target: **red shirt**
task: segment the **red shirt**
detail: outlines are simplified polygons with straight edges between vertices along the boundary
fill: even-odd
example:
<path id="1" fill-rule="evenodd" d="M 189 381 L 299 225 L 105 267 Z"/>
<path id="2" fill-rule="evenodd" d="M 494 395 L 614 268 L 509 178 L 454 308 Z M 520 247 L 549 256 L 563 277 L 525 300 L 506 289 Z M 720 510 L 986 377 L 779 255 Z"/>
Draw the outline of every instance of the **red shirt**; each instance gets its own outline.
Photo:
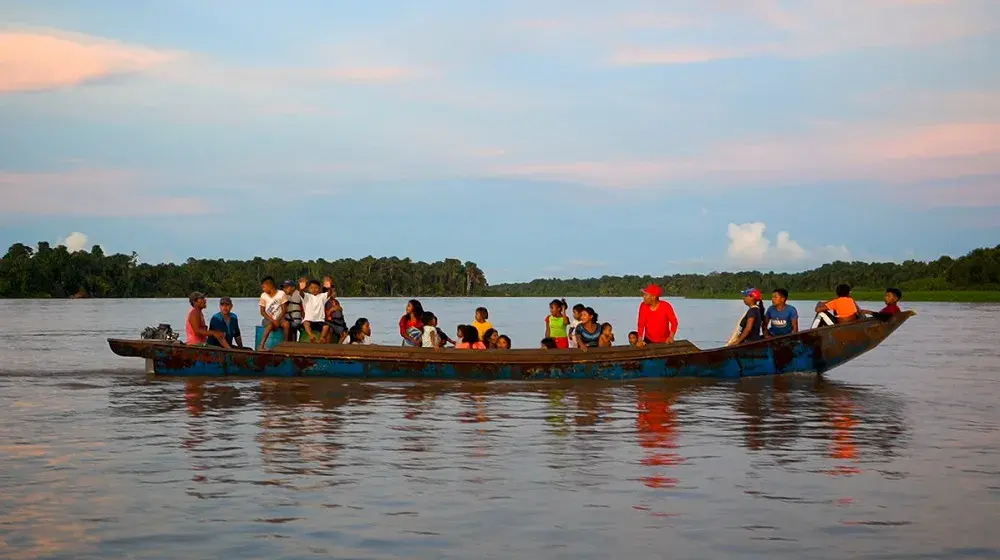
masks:
<path id="1" fill-rule="evenodd" d="M 637 333 L 640 340 L 647 340 L 654 343 L 662 343 L 678 331 L 678 320 L 671 305 L 667 302 L 660 300 L 655 310 L 644 302 L 639 308 Z"/>
<path id="2" fill-rule="evenodd" d="M 411 328 L 422 330 L 423 324 L 418 320 L 413 319 L 408 315 L 403 315 L 399 322 L 399 331 L 402 337 L 409 339 L 409 336 L 406 331 Z"/>
<path id="3" fill-rule="evenodd" d="M 897 304 L 889 304 L 884 307 L 879 313 L 885 314 L 894 315 L 901 311 Z"/>

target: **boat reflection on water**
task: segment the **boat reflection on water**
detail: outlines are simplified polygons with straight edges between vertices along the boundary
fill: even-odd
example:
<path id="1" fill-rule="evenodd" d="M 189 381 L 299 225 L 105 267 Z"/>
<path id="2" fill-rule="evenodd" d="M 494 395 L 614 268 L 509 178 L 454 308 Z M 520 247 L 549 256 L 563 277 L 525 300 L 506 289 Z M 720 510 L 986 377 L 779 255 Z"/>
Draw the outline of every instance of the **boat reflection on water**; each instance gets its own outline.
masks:
<path id="1" fill-rule="evenodd" d="M 265 380 L 235 384 L 191 379 L 184 384 L 183 406 L 189 420 L 183 447 L 195 451 L 209 439 L 231 439 L 250 425 L 264 471 L 278 475 L 330 475 L 343 466 L 342 450 L 365 448 L 367 460 L 404 464 L 429 460 L 432 455 L 462 453 L 465 457 L 434 457 L 439 461 L 478 460 L 507 453 L 511 436 L 520 438 L 546 457 L 544 462 L 555 468 L 585 464 L 598 465 L 627 440 L 638 446 L 637 480 L 651 489 L 670 489 L 679 485 L 687 464 L 684 449 L 722 438 L 746 450 L 752 463 L 840 476 L 858 474 L 865 464 L 889 459 L 907 430 L 903 405 L 891 395 L 874 388 L 846 384 L 814 376 L 790 376 L 768 379 L 748 379 L 735 383 L 704 381 L 669 380 L 631 384 L 563 382 L 531 383 L 362 383 L 333 380 Z M 177 382 L 167 382 L 146 394 L 147 404 L 162 412 L 176 407 Z M 123 393 L 120 414 L 141 414 L 144 410 Z M 205 454 L 193 453 L 192 470 L 199 471 L 209 468 Z"/>

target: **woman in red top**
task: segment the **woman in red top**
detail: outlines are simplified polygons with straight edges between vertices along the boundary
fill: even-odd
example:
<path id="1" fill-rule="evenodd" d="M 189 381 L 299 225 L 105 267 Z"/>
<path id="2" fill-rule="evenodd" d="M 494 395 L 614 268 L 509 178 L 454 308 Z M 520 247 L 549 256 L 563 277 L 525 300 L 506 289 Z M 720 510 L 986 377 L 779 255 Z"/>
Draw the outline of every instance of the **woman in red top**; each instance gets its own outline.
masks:
<path id="1" fill-rule="evenodd" d="M 402 338 L 404 346 L 420 346 L 423 327 L 421 318 L 424 312 L 422 305 L 418 300 L 414 299 L 408 302 L 406 309 L 406 313 L 401 318 L 399 322 L 399 331 Z"/>
<path id="2" fill-rule="evenodd" d="M 651 284 L 642 291 L 643 301 L 639 308 L 637 329 L 638 337 L 637 347 L 641 347 L 648 343 L 658 344 L 663 343 L 671 344 L 678 329 L 678 320 L 671 305 L 665 301 L 661 301 L 662 289 L 655 284 Z"/>

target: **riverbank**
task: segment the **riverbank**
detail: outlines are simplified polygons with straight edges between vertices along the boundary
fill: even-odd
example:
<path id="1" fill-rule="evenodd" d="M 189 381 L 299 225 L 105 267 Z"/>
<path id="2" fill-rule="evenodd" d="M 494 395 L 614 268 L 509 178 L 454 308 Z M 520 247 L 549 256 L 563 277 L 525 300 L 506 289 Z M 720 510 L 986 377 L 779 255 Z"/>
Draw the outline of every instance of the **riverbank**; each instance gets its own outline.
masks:
<path id="1" fill-rule="evenodd" d="M 973 303 L 991 303 L 1000 302 L 1000 291 L 914 291 L 904 293 L 903 301 Z M 823 292 L 792 292 L 789 297 L 790 301 L 824 301 L 832 298 L 834 294 Z M 885 292 L 881 290 L 854 290 L 851 295 L 858 301 L 882 301 Z M 740 299 L 739 293 L 731 296 L 718 294 L 691 294 L 683 296 L 690 299 Z M 765 294 L 765 299 L 769 299 L 770 294 Z"/>

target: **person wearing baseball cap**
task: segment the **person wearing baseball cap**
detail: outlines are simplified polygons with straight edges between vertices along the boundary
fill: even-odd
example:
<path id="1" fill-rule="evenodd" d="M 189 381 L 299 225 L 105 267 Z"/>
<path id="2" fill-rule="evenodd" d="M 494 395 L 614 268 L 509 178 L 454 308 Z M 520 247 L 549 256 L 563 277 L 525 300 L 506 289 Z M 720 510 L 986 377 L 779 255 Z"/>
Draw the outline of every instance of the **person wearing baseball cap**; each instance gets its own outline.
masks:
<path id="1" fill-rule="evenodd" d="M 191 308 L 186 320 L 186 344 L 191 345 L 205 345 L 210 338 L 216 340 L 222 347 L 226 348 L 230 347 L 222 332 L 210 330 L 207 325 L 204 316 L 204 310 L 207 306 L 206 298 L 204 294 L 196 291 L 189 294 L 189 301 Z"/>
<path id="2" fill-rule="evenodd" d="M 224 333 L 226 342 L 231 346 L 235 344 L 235 348 L 243 348 L 242 338 L 237 315 L 232 312 L 233 304 L 232 299 L 228 297 L 221 297 L 219 303 L 220 311 L 213 316 L 210 321 L 210 329 L 216 331 Z M 216 339 L 210 337 L 207 344 L 215 346 L 221 346 Z"/>
<path id="3" fill-rule="evenodd" d="M 754 342 L 763 339 L 763 319 L 765 312 L 762 302 L 762 295 L 759 289 L 753 288 L 747 288 L 741 292 L 745 304 L 749 308 L 739 323 L 738 334 L 728 345 L 732 346 L 750 342 Z"/>
<path id="4" fill-rule="evenodd" d="M 636 346 L 641 347 L 647 344 L 668 344 L 673 342 L 679 325 L 676 315 L 670 303 L 660 299 L 662 295 L 662 290 L 657 284 L 651 284 L 642 290 L 643 302 L 639 305 L 637 332 L 638 340 Z"/>

